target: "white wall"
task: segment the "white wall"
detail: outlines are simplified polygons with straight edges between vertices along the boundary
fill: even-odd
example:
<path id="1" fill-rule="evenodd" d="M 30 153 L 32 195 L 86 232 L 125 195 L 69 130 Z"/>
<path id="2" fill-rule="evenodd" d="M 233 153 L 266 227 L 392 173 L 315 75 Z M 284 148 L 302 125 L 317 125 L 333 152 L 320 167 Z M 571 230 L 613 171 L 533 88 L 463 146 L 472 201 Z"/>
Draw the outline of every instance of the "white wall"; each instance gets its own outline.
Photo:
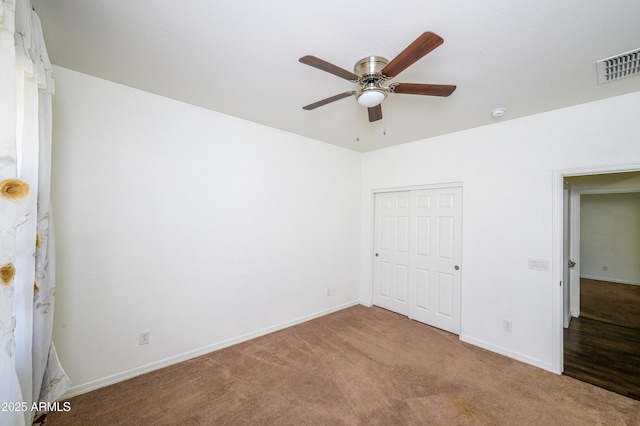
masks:
<path id="1" fill-rule="evenodd" d="M 581 227 L 580 248 L 580 272 L 582 277 L 593 279 L 640 285 L 640 192 L 631 193 L 593 194 L 582 194 L 580 204 L 580 223 Z"/>
<path id="2" fill-rule="evenodd" d="M 69 395 L 77 394 L 262 333 L 358 302 L 360 234 L 360 154 L 60 68 L 55 67 L 57 91 L 54 100 L 53 200 L 57 231 L 57 300 L 53 338 L 62 362 L 74 385 Z M 150 329 L 151 344 L 138 346 L 138 332 Z"/>
<path id="3" fill-rule="evenodd" d="M 637 136 L 637 119 L 640 115 L 640 92 L 524 118 L 496 123 L 492 125 L 363 154 L 362 203 L 362 278 L 359 295 L 364 303 L 371 302 L 372 206 L 372 191 L 376 189 L 461 181 L 463 185 L 462 304 L 461 339 L 549 370 L 552 370 L 554 332 L 552 321 L 554 293 L 557 285 L 550 272 L 528 269 L 528 258 L 553 259 L 553 227 L 554 171 L 636 162 L 640 164 L 640 142 Z M 513 320 L 513 332 L 507 332 L 501 328 L 503 319 Z"/>
<path id="4" fill-rule="evenodd" d="M 357 153 L 56 67 L 57 93 L 54 99 L 53 202 L 57 220 L 58 248 L 58 287 L 54 339 L 62 361 L 79 393 L 360 301 L 371 303 L 372 191 L 376 189 L 463 181 L 462 339 L 550 370 L 552 359 L 552 301 L 555 287 L 550 272 L 528 270 L 527 258 L 552 259 L 553 170 L 635 162 L 640 164 L 640 148 L 634 123 L 640 115 L 640 92 L 363 154 Z M 151 330 L 151 345 L 138 346 L 138 331 Z M 501 330 L 504 317 L 514 322 L 511 334 Z"/>

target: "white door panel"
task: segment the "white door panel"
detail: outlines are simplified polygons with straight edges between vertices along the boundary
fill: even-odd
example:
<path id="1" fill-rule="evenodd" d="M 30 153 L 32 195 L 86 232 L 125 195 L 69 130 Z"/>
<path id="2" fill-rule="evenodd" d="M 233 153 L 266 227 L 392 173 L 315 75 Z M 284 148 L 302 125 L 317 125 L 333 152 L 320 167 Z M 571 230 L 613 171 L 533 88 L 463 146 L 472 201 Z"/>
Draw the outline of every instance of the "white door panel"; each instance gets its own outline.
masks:
<path id="1" fill-rule="evenodd" d="M 376 254 L 374 258 L 374 304 L 381 307 L 406 315 L 408 311 L 409 278 L 409 193 L 404 192 L 380 194 L 376 195 L 375 203 L 375 240 Z"/>

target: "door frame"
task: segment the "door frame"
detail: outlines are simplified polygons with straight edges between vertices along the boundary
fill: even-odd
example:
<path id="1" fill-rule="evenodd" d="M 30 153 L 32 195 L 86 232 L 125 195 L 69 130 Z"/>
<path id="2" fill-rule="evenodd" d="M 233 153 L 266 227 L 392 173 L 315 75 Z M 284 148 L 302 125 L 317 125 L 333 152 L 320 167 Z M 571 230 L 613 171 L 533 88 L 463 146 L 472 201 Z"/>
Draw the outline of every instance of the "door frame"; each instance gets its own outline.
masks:
<path id="1" fill-rule="evenodd" d="M 372 188 L 369 195 L 370 199 L 371 211 L 370 219 L 371 223 L 369 245 L 369 274 L 370 278 L 369 283 L 369 294 L 367 306 L 373 306 L 374 282 L 374 273 L 375 233 L 375 195 L 384 193 L 436 189 L 461 188 L 461 194 L 464 198 L 464 189 L 462 181 L 454 181 L 439 183 L 404 186 L 392 187 Z M 462 273 L 460 279 L 460 335 L 462 335 L 462 302 L 463 288 Z M 462 228 L 464 225 L 464 203 L 461 214 L 461 220 Z M 461 254 L 461 266 L 462 262 L 463 254 Z M 463 237 L 461 234 L 461 241 Z"/>
<path id="2" fill-rule="evenodd" d="M 552 209 L 552 286 L 552 371 L 557 374 L 562 374 L 564 367 L 563 353 L 564 349 L 563 334 L 564 327 L 563 308 L 564 301 L 563 274 L 566 267 L 563 262 L 564 234 L 564 204 L 563 200 L 564 178 L 575 176 L 607 174 L 630 172 L 640 172 L 640 162 L 603 165 L 553 170 Z M 568 225 L 573 232 L 574 230 L 573 220 L 575 212 L 571 206 L 571 217 Z M 577 249 L 579 257 L 579 245 Z"/>
<path id="3" fill-rule="evenodd" d="M 637 193 L 640 192 L 640 188 L 618 188 L 614 187 L 601 187 L 572 189 L 570 199 L 570 234 L 569 243 L 572 260 L 576 262 L 576 266 L 570 270 L 569 287 L 569 298 L 570 302 L 569 311 L 571 317 L 580 317 L 580 291 L 581 265 L 580 260 L 581 224 L 581 199 L 582 195 L 619 194 Z"/>

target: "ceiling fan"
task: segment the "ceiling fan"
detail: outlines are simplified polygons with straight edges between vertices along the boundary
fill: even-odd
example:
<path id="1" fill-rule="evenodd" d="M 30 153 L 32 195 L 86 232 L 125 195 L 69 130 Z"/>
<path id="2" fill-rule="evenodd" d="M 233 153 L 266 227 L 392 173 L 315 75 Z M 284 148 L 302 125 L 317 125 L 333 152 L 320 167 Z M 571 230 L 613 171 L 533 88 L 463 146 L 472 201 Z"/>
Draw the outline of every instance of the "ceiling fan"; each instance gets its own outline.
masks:
<path id="1" fill-rule="evenodd" d="M 434 32 L 426 32 L 421 35 L 391 61 L 379 56 L 372 56 L 364 58 L 355 64 L 353 73 L 316 57 L 309 55 L 299 58 L 300 62 L 330 73 L 357 84 L 359 88 L 353 91 L 348 91 L 302 107 L 306 110 L 311 110 L 335 101 L 355 95 L 358 103 L 368 108 L 369 121 L 373 122 L 382 119 L 382 112 L 381 103 L 389 93 L 396 93 L 447 97 L 456 89 L 455 85 L 422 84 L 410 83 L 392 83 L 385 87 L 383 83 L 393 78 L 421 58 L 442 44 L 444 40 Z"/>

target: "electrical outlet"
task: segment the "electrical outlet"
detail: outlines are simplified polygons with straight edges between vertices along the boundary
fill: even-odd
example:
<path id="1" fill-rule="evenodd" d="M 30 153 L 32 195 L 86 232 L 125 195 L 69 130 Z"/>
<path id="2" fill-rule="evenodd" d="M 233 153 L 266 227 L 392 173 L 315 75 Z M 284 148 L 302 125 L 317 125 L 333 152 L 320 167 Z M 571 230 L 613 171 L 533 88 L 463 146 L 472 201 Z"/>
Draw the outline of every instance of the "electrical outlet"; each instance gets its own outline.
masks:
<path id="1" fill-rule="evenodd" d="M 512 321 L 510 320 L 504 319 L 503 322 L 503 327 L 504 331 L 511 332 L 512 332 Z"/>
<path id="2" fill-rule="evenodd" d="M 150 331 L 148 330 L 144 330 L 146 331 L 141 331 L 139 334 L 139 345 L 145 345 L 150 343 Z"/>
<path id="3" fill-rule="evenodd" d="M 606 271 L 604 272 L 608 271 L 608 267 L 609 266 L 605 265 L 602 267 L 603 271 Z"/>
<path id="4" fill-rule="evenodd" d="M 331 296 L 331 289 L 329 288 L 327 288 L 326 292 L 326 296 Z"/>

